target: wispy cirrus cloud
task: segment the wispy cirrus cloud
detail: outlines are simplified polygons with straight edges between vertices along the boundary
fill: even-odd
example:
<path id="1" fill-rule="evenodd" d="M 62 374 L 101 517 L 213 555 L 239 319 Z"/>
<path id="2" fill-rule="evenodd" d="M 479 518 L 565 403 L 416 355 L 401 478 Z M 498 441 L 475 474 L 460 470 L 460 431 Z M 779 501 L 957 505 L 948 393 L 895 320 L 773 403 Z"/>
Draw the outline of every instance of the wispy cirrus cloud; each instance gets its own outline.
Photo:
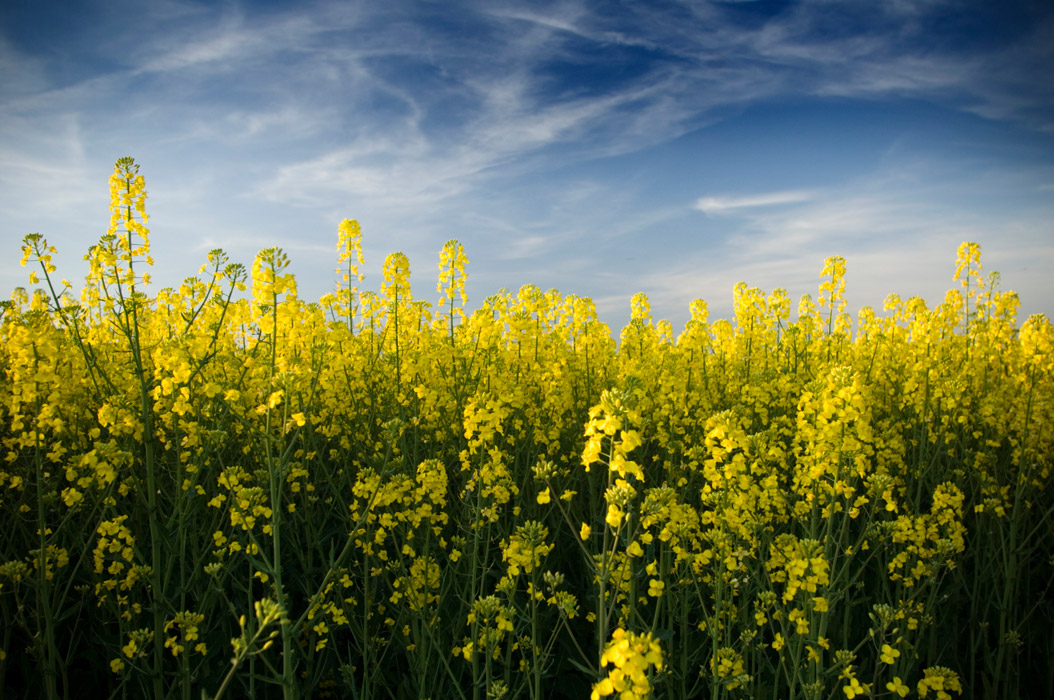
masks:
<path id="1" fill-rule="evenodd" d="M 802 0 L 785 3 L 715 2 L 643 3 L 602 7 L 576 0 L 526 6 L 510 0 L 468 1 L 455 13 L 435 4 L 315 2 L 292 9 L 234 2 L 216 6 L 173 0 L 142 6 L 122 1 L 100 5 L 60 34 L 29 43 L 15 27 L 0 32 L 0 159 L 5 165 L 0 203 L 4 235 L 47 211 L 47 225 L 88 237 L 88 222 L 106 207 L 92 203 L 117 155 L 133 154 L 146 167 L 158 225 L 194 247 L 235 247 L 241 256 L 260 243 L 316 237 L 319 259 L 341 217 L 362 218 L 370 245 L 431 257 L 448 237 L 470 238 L 477 276 L 502 287 L 521 277 L 563 287 L 560 276 L 573 281 L 574 291 L 608 300 L 633 293 L 625 287 L 693 277 L 702 269 L 790 272 L 796 263 L 812 270 L 815 256 L 933 239 L 926 253 L 1012 215 L 1019 235 L 1035 229 L 1034 200 L 986 219 L 981 204 L 974 181 L 990 158 L 1043 159 L 1031 136 L 1054 127 L 1054 96 L 1045 87 L 1054 77 L 1054 13 L 1021 9 L 1006 23 L 984 3 L 950 15 L 940 1 L 861 5 L 847 0 Z M 905 148 L 930 147 L 920 120 L 957 114 L 982 116 L 989 132 L 960 133 L 966 148 L 993 134 L 1027 134 L 1019 143 L 998 143 L 967 166 L 940 172 L 947 189 L 879 183 L 886 162 L 843 138 L 844 153 L 821 135 L 800 148 L 801 125 L 781 107 L 794 101 L 818 104 L 829 114 L 853 104 L 877 124 L 906 101 L 937 105 L 908 126 L 920 130 Z M 730 145 L 685 162 L 673 157 L 698 134 L 724 128 Z M 1044 195 L 1050 172 L 993 188 L 1007 198 Z M 735 131 L 742 115 L 753 115 L 755 128 L 786 134 L 758 148 Z M 857 132 L 877 154 L 896 135 L 866 124 Z M 57 189 L 69 194 L 60 210 L 49 205 Z M 0 283 L 21 278 L 3 271 Z"/>
<path id="2" fill-rule="evenodd" d="M 707 196 L 699 198 L 694 204 L 694 208 L 708 214 L 719 214 L 747 209 L 772 206 L 803 203 L 813 199 L 815 195 L 808 191 L 782 191 L 776 192 L 736 196 Z"/>

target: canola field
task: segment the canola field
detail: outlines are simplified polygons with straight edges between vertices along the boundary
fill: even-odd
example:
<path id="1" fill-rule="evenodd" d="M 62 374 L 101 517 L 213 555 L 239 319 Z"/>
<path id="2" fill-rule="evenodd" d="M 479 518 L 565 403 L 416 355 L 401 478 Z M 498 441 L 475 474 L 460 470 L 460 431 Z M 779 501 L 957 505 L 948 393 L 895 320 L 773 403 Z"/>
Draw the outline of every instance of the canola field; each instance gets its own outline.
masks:
<path id="1" fill-rule="evenodd" d="M 262 250 L 248 269 L 213 250 L 198 274 L 176 288 L 151 291 L 145 184 L 134 161 L 118 160 L 111 180 L 111 228 L 85 255 L 91 269 L 78 289 L 60 277 L 48 241 L 34 233 L 23 240 L 29 283 L 0 307 L 0 693 L 13 698 L 419 698 L 473 700 L 539 698 L 1021 698 L 1054 696 L 1054 493 L 1054 328 L 1045 316 L 1017 319 L 1018 299 L 982 270 L 980 248 L 965 242 L 948 265 L 950 292 L 935 306 L 890 294 L 883 308 L 846 312 L 844 259 L 827 259 L 815 299 L 736 285 L 732 320 L 711 320 L 701 299 L 683 330 L 651 318 L 647 297 L 632 297 L 632 320 L 615 339 L 588 299 L 526 286 L 466 307 L 466 253 L 456 240 L 440 250 L 436 299 L 413 298 L 405 255 L 387 256 L 378 292 L 364 289 L 359 225 L 340 222 L 335 256 L 343 282 L 318 301 L 301 300 L 282 250 Z"/>

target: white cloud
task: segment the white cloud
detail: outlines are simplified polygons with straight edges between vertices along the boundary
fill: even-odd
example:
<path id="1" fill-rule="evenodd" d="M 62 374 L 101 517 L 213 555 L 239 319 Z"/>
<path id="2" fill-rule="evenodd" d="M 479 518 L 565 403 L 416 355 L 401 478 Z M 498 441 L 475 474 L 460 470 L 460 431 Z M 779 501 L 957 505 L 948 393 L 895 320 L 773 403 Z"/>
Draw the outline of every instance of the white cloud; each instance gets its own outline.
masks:
<path id="1" fill-rule="evenodd" d="M 511 240 L 507 246 L 502 258 L 508 260 L 513 260 L 538 257 L 551 248 L 551 242 L 547 237 L 535 235 L 521 235 Z"/>
<path id="2" fill-rule="evenodd" d="M 962 241 L 977 241 L 982 247 L 985 270 L 1002 272 L 1002 288 L 1018 290 L 1023 302 L 1022 315 L 1038 312 L 1049 306 L 1051 283 L 1043 271 L 1054 256 L 1054 247 L 1049 242 L 1050 221 L 1054 216 L 1054 204 L 1037 197 L 1018 207 L 1011 219 L 1003 211 L 991 210 L 981 201 L 972 205 L 974 190 L 985 197 L 1021 190 L 1021 172 L 996 170 L 975 173 L 967 180 L 943 178 L 936 162 L 907 165 L 893 161 L 871 175 L 858 177 L 840 186 L 814 190 L 794 207 L 765 206 L 772 200 L 781 202 L 783 193 L 730 197 L 716 203 L 719 213 L 732 209 L 740 216 L 727 218 L 731 231 L 720 240 L 708 239 L 702 249 L 696 248 L 644 271 L 636 280 L 639 289 L 652 296 L 654 315 L 683 323 L 688 318 L 688 303 L 701 297 L 710 305 L 711 319 L 728 318 L 732 312 L 732 289 L 740 280 L 770 293 L 776 287 L 786 288 L 794 300 L 807 292 L 816 298 L 819 272 L 826 256 L 840 255 L 848 259 L 847 292 L 851 313 L 868 304 L 879 312 L 888 293 L 923 297 L 930 305 L 943 301 L 944 293 L 955 286 L 952 277 L 957 247 Z"/>
<path id="3" fill-rule="evenodd" d="M 781 191 L 753 195 L 731 196 L 706 196 L 695 201 L 694 208 L 709 214 L 720 214 L 735 210 L 791 204 L 796 204 L 808 201 L 814 198 L 813 193 L 806 191 Z"/>

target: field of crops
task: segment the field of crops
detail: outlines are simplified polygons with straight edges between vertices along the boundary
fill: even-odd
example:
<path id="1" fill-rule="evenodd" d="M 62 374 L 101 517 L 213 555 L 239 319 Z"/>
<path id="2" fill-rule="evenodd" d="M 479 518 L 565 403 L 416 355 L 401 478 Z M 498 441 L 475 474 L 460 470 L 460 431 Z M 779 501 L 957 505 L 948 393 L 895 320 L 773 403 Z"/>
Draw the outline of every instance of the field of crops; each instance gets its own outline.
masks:
<path id="1" fill-rule="evenodd" d="M 46 239 L 27 235 L 22 253 L 33 288 L 16 290 L 0 316 L 0 696 L 14 698 L 605 698 L 1009 698 L 1054 696 L 1054 493 L 1054 328 L 1046 317 L 1016 318 L 1017 298 L 982 273 L 979 246 L 964 242 L 948 272 L 953 289 L 938 306 L 890 295 L 883 309 L 846 314 L 843 258 L 828 258 L 816 294 L 793 306 L 785 291 L 736 286 L 734 319 L 711 321 L 701 300 L 681 333 L 651 317 L 645 296 L 632 297 L 632 320 L 615 341 L 588 299 L 530 287 L 489 297 L 469 313 L 464 295 L 467 258 L 455 240 L 440 251 L 437 304 L 412 297 L 406 256 L 388 255 L 379 292 L 362 291 L 360 226 L 349 219 L 338 226 L 339 289 L 315 302 L 301 301 L 281 250 L 263 250 L 248 269 L 213 250 L 198 276 L 148 295 L 149 249 L 144 180 L 129 158 L 114 166 L 111 231 L 86 253 L 91 270 L 78 291 L 59 277 Z"/>

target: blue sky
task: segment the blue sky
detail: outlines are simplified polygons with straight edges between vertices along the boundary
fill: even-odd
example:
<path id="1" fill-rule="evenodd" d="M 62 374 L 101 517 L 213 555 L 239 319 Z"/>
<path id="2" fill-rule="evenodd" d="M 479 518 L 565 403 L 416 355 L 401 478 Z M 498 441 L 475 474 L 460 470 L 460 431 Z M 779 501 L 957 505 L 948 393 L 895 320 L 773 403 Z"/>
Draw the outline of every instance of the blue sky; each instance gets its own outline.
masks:
<path id="1" fill-rule="evenodd" d="M 365 230 L 366 288 L 378 289 L 384 255 L 399 249 L 410 257 L 415 296 L 434 301 L 437 255 L 446 239 L 461 239 L 469 258 L 470 308 L 503 287 L 514 292 L 525 283 L 591 297 L 615 336 L 628 319 L 631 295 L 646 292 L 655 315 L 683 328 L 691 299 L 705 298 L 714 318 L 730 316 L 735 283 L 814 295 L 825 256 L 845 256 L 850 310 L 880 305 L 890 291 L 938 303 L 952 285 L 956 246 L 966 239 L 982 244 L 984 268 L 1002 273 L 1001 287 L 1021 294 L 1022 312 L 1054 315 L 1054 6 L 1048 2 L 803 0 L 624 2 L 401 2 L 210 2 L 124 0 L 57 2 L 6 0 L 0 9 L 0 243 L 0 289 L 25 284 L 17 247 L 24 234 L 39 231 L 58 247 L 60 276 L 83 277 L 82 254 L 108 226 L 107 178 L 117 157 L 133 155 L 147 180 L 156 288 L 178 284 L 217 246 L 248 267 L 258 249 L 276 245 L 289 253 L 303 299 L 314 300 L 334 286 L 336 228 L 342 218 L 357 218 Z"/>

